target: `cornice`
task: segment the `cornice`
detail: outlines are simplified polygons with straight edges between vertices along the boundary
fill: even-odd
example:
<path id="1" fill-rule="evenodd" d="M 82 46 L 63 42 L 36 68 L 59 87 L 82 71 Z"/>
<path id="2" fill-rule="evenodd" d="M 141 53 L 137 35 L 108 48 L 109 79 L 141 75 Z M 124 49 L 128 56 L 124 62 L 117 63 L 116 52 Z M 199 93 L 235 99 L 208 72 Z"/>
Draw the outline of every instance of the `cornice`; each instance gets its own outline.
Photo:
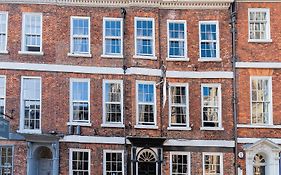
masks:
<path id="1" fill-rule="evenodd" d="M 0 0 L 0 3 L 5 3 L 28 4 L 46 4 L 64 6 L 77 6 L 98 7 L 153 7 L 163 9 L 227 9 L 233 1 L 234 0 Z"/>
<path id="2" fill-rule="evenodd" d="M 243 2 L 248 3 L 252 3 L 259 2 L 257 3 L 262 2 L 266 2 L 270 3 L 271 2 L 281 2 L 281 0 L 236 0 L 236 2 L 240 3 Z"/>

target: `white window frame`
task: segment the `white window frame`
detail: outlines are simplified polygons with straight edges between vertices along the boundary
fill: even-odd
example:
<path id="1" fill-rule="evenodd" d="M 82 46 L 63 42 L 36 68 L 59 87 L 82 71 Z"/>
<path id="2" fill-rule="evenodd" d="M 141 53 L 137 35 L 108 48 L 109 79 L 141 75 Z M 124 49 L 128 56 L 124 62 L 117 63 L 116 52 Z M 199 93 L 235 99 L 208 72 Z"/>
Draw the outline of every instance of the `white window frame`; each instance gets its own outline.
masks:
<path id="1" fill-rule="evenodd" d="M 103 80 L 103 122 L 102 127 L 124 127 L 123 114 L 123 81 L 121 80 Z M 120 84 L 121 90 L 120 88 L 121 94 L 120 102 L 121 108 L 121 122 L 111 123 L 113 122 L 107 122 L 106 119 L 106 101 L 105 103 L 106 95 L 106 84 L 108 84 L 109 83 Z"/>
<path id="2" fill-rule="evenodd" d="M 158 58 L 155 55 L 155 20 L 154 18 L 144 17 L 135 17 L 134 20 L 134 30 L 135 46 L 135 56 L 134 54 L 133 58 L 148 59 L 155 60 Z M 152 37 L 138 37 L 137 34 L 137 21 L 152 21 Z M 139 55 L 137 52 L 137 40 L 140 39 L 151 39 L 152 41 L 152 55 Z"/>
<path id="3" fill-rule="evenodd" d="M 19 132 L 24 133 L 35 133 L 40 134 L 42 133 L 41 128 L 42 130 L 42 79 L 41 77 L 31 76 L 22 76 L 21 79 L 21 92 L 20 109 L 20 128 Z M 23 87 L 24 79 L 39 79 L 40 83 L 40 123 L 39 128 L 41 129 L 24 129 L 24 110 L 23 95 Z"/>
<path id="4" fill-rule="evenodd" d="M 12 175 L 15 173 L 13 172 L 14 168 L 14 156 L 15 158 L 14 149 L 14 145 L 13 145 L 7 144 L 9 145 L 0 145 L 0 151 L 1 149 L 0 153 L 2 158 L 2 148 L 11 148 L 12 152 L 12 156 L 11 154 L 12 158 L 12 161 L 11 168 L 12 172 L 11 170 L 11 175 Z M 4 166 L 0 166 L 0 168 L 4 167 L 5 165 Z M 0 172 L 1 174 L 1 170 Z M 2 165 L 2 162 L 1 163 Z"/>
<path id="5" fill-rule="evenodd" d="M 69 89 L 70 87 L 69 102 L 69 112 L 70 116 L 69 119 L 70 121 L 66 124 L 69 125 L 74 125 L 87 126 L 91 126 L 91 122 L 89 121 L 91 121 L 90 116 L 91 116 L 90 111 L 91 113 L 90 107 L 91 103 L 90 102 L 90 79 L 78 78 L 70 78 L 70 85 Z M 75 82 L 87 82 L 88 84 L 88 105 L 89 103 L 88 108 L 88 119 L 90 120 L 78 121 L 74 121 L 73 118 L 73 106 L 72 108 L 73 101 L 72 96 L 73 98 L 72 94 L 73 90 L 72 85 Z"/>
<path id="6" fill-rule="evenodd" d="M 124 150 L 103 150 L 103 175 L 106 175 L 106 153 L 121 153 L 122 155 L 122 175 L 124 175 Z"/>
<path id="7" fill-rule="evenodd" d="M 270 9 L 268 8 L 249 8 L 248 11 L 248 42 L 272 42 L 270 28 Z M 266 34 L 266 38 L 264 39 L 250 39 L 250 13 L 252 12 L 265 12 L 267 15 L 266 32 L 265 30 Z"/>
<path id="8" fill-rule="evenodd" d="M 189 125 L 189 87 L 188 83 L 170 83 L 169 86 L 169 125 L 168 130 L 191 130 L 190 126 Z M 171 91 L 171 87 L 185 87 L 186 89 L 186 107 L 185 105 L 186 109 L 186 125 L 180 126 L 172 126 L 171 119 L 171 113 L 172 101 L 171 97 L 172 97 Z"/>
<path id="9" fill-rule="evenodd" d="M 188 54 L 187 51 L 188 53 L 187 46 L 187 25 L 186 20 L 167 20 L 167 60 L 176 61 L 189 61 L 189 59 L 187 55 Z M 169 24 L 172 23 L 184 24 L 184 39 L 170 39 Z M 184 43 L 184 56 L 170 57 L 170 40 L 173 41 L 183 41 Z"/>
<path id="10" fill-rule="evenodd" d="M 83 149 L 73 148 L 69 148 L 69 175 L 73 175 L 72 164 L 73 161 L 72 158 L 73 160 L 72 156 L 73 152 L 88 152 L 89 156 L 87 157 L 89 158 L 88 161 L 88 166 L 89 174 L 91 174 L 91 150 L 89 149 Z"/>
<path id="11" fill-rule="evenodd" d="M 6 76 L 4 75 L 0 75 L 0 78 L 3 78 L 4 80 L 4 98 L 3 96 L 4 100 L 4 103 L 3 101 L 4 105 L 4 111 L 3 109 L 4 114 L 5 114 L 6 108 L 6 85 L 7 87 L 6 82 Z M 4 116 L 3 114 L 3 118 L 5 118 L 5 115 Z M 1 95 L 0 97 L 1 99 Z"/>
<path id="12" fill-rule="evenodd" d="M 156 87 L 156 83 L 153 81 L 145 81 L 137 80 L 136 83 L 136 96 L 135 94 L 136 98 L 136 123 L 135 128 L 143 128 L 154 129 L 158 129 L 157 122 L 157 109 L 156 92 L 157 94 Z M 139 124 L 139 109 L 138 104 L 139 106 L 138 95 L 139 95 L 138 92 L 138 85 L 140 84 L 144 84 L 153 85 L 154 93 L 154 103 L 152 104 L 154 108 L 154 124 L 152 125 L 147 125 Z M 149 103 L 145 103 L 143 104 L 147 104 Z"/>
<path id="13" fill-rule="evenodd" d="M 206 61 L 208 62 L 217 61 L 221 61 L 220 54 L 220 36 L 219 25 L 219 21 L 199 21 L 199 61 L 204 61 L 202 62 Z M 201 40 L 201 24 L 215 24 L 216 26 L 216 40 Z M 216 57 L 201 57 L 201 43 L 205 41 L 216 41 Z"/>
<path id="14" fill-rule="evenodd" d="M 224 128 L 222 126 L 222 97 L 221 88 L 221 84 L 217 83 L 203 83 L 205 84 L 201 84 L 201 126 L 200 130 L 224 130 Z M 219 126 L 217 127 L 205 127 L 203 126 L 204 120 L 203 121 L 204 115 L 203 111 L 204 105 L 204 101 L 203 96 L 204 98 L 204 93 L 203 88 L 206 87 L 214 87 L 218 88 L 218 101 L 219 99 L 218 106 L 218 122 Z"/>
<path id="15" fill-rule="evenodd" d="M 262 126 L 273 125 L 273 109 L 272 104 L 273 106 L 272 100 L 273 102 L 272 97 L 272 77 L 270 76 L 250 76 L 250 107 L 251 115 L 250 117 L 251 121 L 251 125 L 255 126 L 259 127 L 257 126 Z M 269 112 L 268 124 L 256 124 L 252 122 L 252 113 L 253 115 L 252 106 L 252 80 L 256 80 L 254 79 L 259 80 L 268 80 L 269 96 L 270 99 Z"/>
<path id="16" fill-rule="evenodd" d="M 70 19 L 70 53 L 69 51 L 68 56 L 79 57 L 92 57 L 91 52 L 91 44 L 90 46 L 91 40 L 91 32 L 90 34 L 91 28 L 90 29 L 91 24 L 90 17 L 78 16 L 71 16 Z M 88 20 L 88 40 L 89 52 L 87 53 L 74 53 L 73 49 L 74 49 L 73 45 L 74 43 L 73 38 L 76 37 L 73 34 L 73 20 L 75 19 Z M 86 38 L 85 36 L 76 36 L 77 37 L 81 37 L 81 38 L 85 37 Z"/>
<path id="17" fill-rule="evenodd" d="M 5 35 L 6 33 L 5 40 L 5 46 L 4 50 L 0 50 L 0 54 L 7 54 L 8 52 L 7 48 L 8 38 L 8 23 L 9 25 L 8 20 L 9 17 L 8 12 L 4 11 L 0 11 L 1 16 L 2 15 L 5 15 L 6 17 L 6 22 Z"/>
<path id="18" fill-rule="evenodd" d="M 171 153 L 170 151 L 170 175 L 172 175 L 173 171 L 172 173 L 172 164 L 173 166 L 172 161 L 172 156 L 175 155 L 186 155 L 188 159 L 188 168 L 187 166 L 188 170 L 188 175 L 191 175 L 191 159 L 190 152 L 176 152 L 172 151 Z"/>
<path id="19" fill-rule="evenodd" d="M 21 47 L 21 51 L 17 52 L 20 54 L 24 54 L 39 55 L 44 55 L 42 46 L 43 44 L 43 15 L 42 13 L 32 13 L 24 12 L 22 15 L 22 20 L 23 18 L 22 25 L 22 34 Z M 41 25 L 41 29 L 40 40 L 41 41 L 40 46 L 40 50 L 39 52 L 27 51 L 25 49 L 25 39 L 26 41 L 25 32 L 25 21 L 26 15 L 31 15 L 40 16 L 41 22 L 40 20 Z"/>
<path id="20" fill-rule="evenodd" d="M 123 18 L 114 18 L 104 17 L 103 20 L 103 52 L 102 57 L 109 58 L 123 58 Z M 106 27 L 105 23 L 108 21 L 120 21 L 120 26 L 121 24 L 120 29 L 121 35 L 120 37 L 114 36 L 115 37 L 111 36 L 106 36 L 106 30 L 105 32 Z M 110 39 L 120 39 L 121 43 L 121 47 L 120 54 L 106 54 L 106 42 L 105 42 L 107 38 Z"/>
<path id="21" fill-rule="evenodd" d="M 202 157 L 203 163 L 202 161 L 203 167 L 203 175 L 205 175 L 205 155 L 212 156 L 219 156 L 220 158 L 220 175 L 223 175 L 224 174 L 223 171 L 224 170 L 223 165 L 223 153 L 209 152 L 204 152 L 202 153 Z"/>

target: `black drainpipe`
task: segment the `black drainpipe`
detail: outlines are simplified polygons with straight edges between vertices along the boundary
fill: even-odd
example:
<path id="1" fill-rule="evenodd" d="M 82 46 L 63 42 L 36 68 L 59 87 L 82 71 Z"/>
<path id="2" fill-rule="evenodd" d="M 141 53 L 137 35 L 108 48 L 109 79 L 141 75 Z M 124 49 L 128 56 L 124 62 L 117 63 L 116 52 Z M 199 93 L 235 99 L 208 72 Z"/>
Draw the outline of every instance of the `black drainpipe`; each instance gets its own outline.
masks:
<path id="1" fill-rule="evenodd" d="M 236 175 L 238 175 L 238 154 L 238 150 L 237 145 L 238 147 L 237 140 L 237 125 L 238 121 L 237 116 L 237 74 L 235 65 L 237 60 L 236 45 L 236 41 L 237 35 L 236 37 L 237 31 L 236 25 L 237 19 L 237 13 L 236 4 L 236 0 L 233 1 L 235 2 L 232 3 L 230 8 L 231 12 L 230 17 L 231 15 L 231 25 L 232 43 L 232 62 L 233 80 L 232 84 L 233 88 L 233 117 L 234 123 L 233 121 L 234 127 L 234 139 L 235 143 L 234 154 L 235 161 L 234 164 L 235 170 L 234 170 Z"/>
<path id="2" fill-rule="evenodd" d="M 126 25 L 126 10 L 125 8 L 121 8 L 121 15 L 123 19 L 123 46 L 122 50 L 123 54 L 123 77 L 122 75 L 123 83 L 123 119 L 124 127 L 123 131 L 124 137 L 124 174 L 127 175 L 128 175 L 128 154 L 127 141 L 126 124 L 126 89 L 126 72 L 127 68 L 126 63 L 125 49 L 124 40 L 126 32 L 125 33 L 126 27 L 125 29 Z"/>
<path id="3" fill-rule="evenodd" d="M 161 131 L 160 135 L 162 138 L 164 134 L 163 131 L 163 126 L 164 110 L 164 105 L 163 107 L 164 97 L 163 91 L 164 83 L 164 77 L 162 76 L 160 80 L 161 84 L 160 82 L 159 88 L 160 86 L 160 133 Z M 158 8 L 158 45 L 159 49 L 158 47 L 160 65 L 159 66 L 162 72 L 164 70 L 165 66 L 164 60 L 162 60 L 162 56 L 161 41 L 161 19 L 160 8 Z M 160 73 L 163 75 L 163 72 Z"/>

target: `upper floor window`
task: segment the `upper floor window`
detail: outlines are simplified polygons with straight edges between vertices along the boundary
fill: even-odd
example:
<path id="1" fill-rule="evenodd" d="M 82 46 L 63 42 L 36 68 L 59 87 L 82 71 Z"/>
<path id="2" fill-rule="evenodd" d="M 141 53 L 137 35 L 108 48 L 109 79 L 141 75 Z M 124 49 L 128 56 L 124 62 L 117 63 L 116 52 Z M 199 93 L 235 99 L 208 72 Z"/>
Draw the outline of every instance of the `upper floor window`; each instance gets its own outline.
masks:
<path id="1" fill-rule="evenodd" d="M 187 127 L 189 126 L 188 115 L 188 85 L 186 84 L 170 84 L 170 101 L 169 105 L 170 121 L 170 127 Z"/>
<path id="2" fill-rule="evenodd" d="M 180 20 L 168 20 L 167 24 L 168 30 L 167 29 L 168 41 L 168 59 L 177 59 L 175 60 L 182 59 L 187 59 L 187 42 L 186 25 L 186 21 Z"/>
<path id="3" fill-rule="evenodd" d="M 22 97 L 21 104 L 22 104 L 21 111 L 21 129 L 22 131 L 39 132 L 41 131 L 41 78 L 39 77 L 24 77 L 22 78 L 21 99 Z"/>
<path id="4" fill-rule="evenodd" d="M 75 55 L 90 56 L 90 17 L 76 17 L 72 16 L 71 19 L 71 47 L 70 45 L 71 53 L 68 55 Z"/>
<path id="5" fill-rule="evenodd" d="M 104 18 L 103 21 L 103 56 L 118 57 L 122 57 L 123 53 L 123 19 L 121 18 Z"/>
<path id="6" fill-rule="evenodd" d="M 221 153 L 203 153 L 203 175 L 223 175 L 223 154 Z"/>
<path id="7" fill-rule="evenodd" d="M 6 97 L 5 92 L 6 94 L 5 85 L 5 78 L 4 76 L 0 76 L 0 117 L 3 117 L 3 114 L 5 114 L 5 99 Z"/>
<path id="8" fill-rule="evenodd" d="M 103 85 L 104 103 L 103 107 L 104 115 L 103 123 L 106 124 L 112 125 L 121 124 L 123 123 L 123 84 L 121 80 L 104 80 Z"/>
<path id="9" fill-rule="evenodd" d="M 200 40 L 200 60 L 203 61 L 218 61 L 220 60 L 220 56 L 219 37 L 219 25 L 218 21 L 201 21 L 199 22 Z"/>
<path id="10" fill-rule="evenodd" d="M 7 53 L 7 39 L 8 23 L 8 13 L 6 12 L 0 12 L 0 53 Z"/>
<path id="11" fill-rule="evenodd" d="M 124 173 L 124 166 L 123 155 L 123 151 L 115 150 L 104 150 L 103 159 L 103 175 L 123 175 Z"/>
<path id="12" fill-rule="evenodd" d="M 138 81 L 137 84 L 137 113 L 138 119 L 137 124 L 140 125 L 156 125 L 156 103 L 155 84 L 154 82 Z"/>
<path id="13" fill-rule="evenodd" d="M 170 166 L 171 170 L 170 171 L 170 175 L 189 175 L 191 174 L 190 167 L 190 154 L 189 152 L 183 153 L 185 152 L 171 152 L 170 157 Z"/>
<path id="14" fill-rule="evenodd" d="M 88 79 L 71 79 L 70 98 L 71 99 L 70 106 L 70 118 L 71 122 L 84 122 L 89 123 L 90 121 L 90 80 Z"/>
<path id="15" fill-rule="evenodd" d="M 138 57 L 147 58 L 151 58 L 155 57 L 155 35 L 154 18 L 145 18 L 135 17 L 135 56 Z"/>
<path id="16" fill-rule="evenodd" d="M 272 112 L 272 105 L 271 86 L 271 77 L 251 77 L 251 123 L 254 124 L 272 124 L 272 118 L 271 120 Z"/>
<path id="17" fill-rule="evenodd" d="M 91 158 L 90 151 L 89 149 L 70 149 L 69 154 L 69 175 L 90 175 Z"/>
<path id="18" fill-rule="evenodd" d="M 42 13 L 24 13 L 23 16 L 23 29 L 22 48 L 22 52 L 30 52 L 41 53 L 42 51 Z"/>
<path id="19" fill-rule="evenodd" d="M 259 41 L 271 41 L 270 34 L 270 11 L 269 9 L 261 8 L 251 8 L 249 9 L 248 10 L 248 16 L 249 24 L 248 22 L 249 28 L 249 41 L 254 41 L 252 42 Z"/>
<path id="20" fill-rule="evenodd" d="M 203 84 L 202 83 L 201 88 L 202 108 L 202 125 L 203 129 L 214 128 L 220 128 L 222 127 L 221 114 L 221 88 L 220 84 Z"/>
<path id="21" fill-rule="evenodd" d="M 0 174 L 3 175 L 13 175 L 13 146 L 9 146 L 3 145 L 1 146 L 0 147 Z"/>

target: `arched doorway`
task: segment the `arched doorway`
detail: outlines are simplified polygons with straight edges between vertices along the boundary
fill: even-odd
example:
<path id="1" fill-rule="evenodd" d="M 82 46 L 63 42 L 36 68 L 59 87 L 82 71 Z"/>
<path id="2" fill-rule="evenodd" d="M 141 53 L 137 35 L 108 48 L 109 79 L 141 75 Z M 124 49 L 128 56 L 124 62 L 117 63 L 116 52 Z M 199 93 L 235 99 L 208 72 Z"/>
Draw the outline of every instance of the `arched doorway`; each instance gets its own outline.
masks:
<path id="1" fill-rule="evenodd" d="M 266 175 L 266 161 L 264 156 L 260 154 L 256 154 L 253 161 L 253 175 Z"/>
<path id="2" fill-rule="evenodd" d="M 36 163 L 39 166 L 35 166 L 34 174 L 39 175 L 53 175 L 53 157 L 52 152 L 49 148 L 44 146 L 39 146 L 35 151 L 34 155 Z"/>
<path id="3" fill-rule="evenodd" d="M 144 149 L 139 152 L 137 157 L 138 163 L 138 175 L 157 175 L 156 171 L 157 169 L 157 158 L 156 154 L 153 150 L 149 149 Z"/>

